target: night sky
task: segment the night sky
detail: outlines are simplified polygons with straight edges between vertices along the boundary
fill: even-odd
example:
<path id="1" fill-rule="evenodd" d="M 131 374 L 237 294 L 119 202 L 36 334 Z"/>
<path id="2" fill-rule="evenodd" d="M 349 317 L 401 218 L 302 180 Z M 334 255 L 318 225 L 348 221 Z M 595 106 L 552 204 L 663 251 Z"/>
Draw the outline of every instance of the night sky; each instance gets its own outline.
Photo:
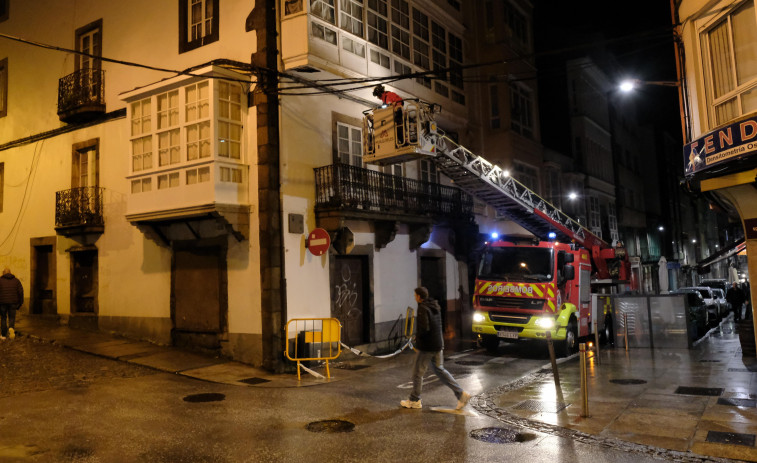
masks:
<path id="1" fill-rule="evenodd" d="M 552 64 L 563 58 L 575 57 L 600 50 L 612 53 L 618 62 L 618 68 L 612 71 L 610 77 L 618 79 L 624 77 L 635 78 L 645 81 L 676 81 L 676 75 L 670 4 L 669 0 L 638 0 L 625 4 L 596 0 L 534 0 L 534 28 L 538 70 L 541 81 L 560 71 L 559 65 Z M 678 110 L 678 93 L 674 87 L 647 86 L 638 89 L 636 97 L 642 120 L 669 128 L 674 136 L 680 138 L 680 118 Z"/>

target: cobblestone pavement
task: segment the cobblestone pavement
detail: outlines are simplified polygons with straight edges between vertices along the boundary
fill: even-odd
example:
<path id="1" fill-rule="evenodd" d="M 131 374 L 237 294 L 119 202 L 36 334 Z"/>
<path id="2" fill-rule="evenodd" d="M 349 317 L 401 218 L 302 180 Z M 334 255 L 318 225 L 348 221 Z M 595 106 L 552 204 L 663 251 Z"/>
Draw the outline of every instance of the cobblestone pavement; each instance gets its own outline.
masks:
<path id="1" fill-rule="evenodd" d="M 84 386 L 101 379 L 116 378 L 128 378 L 156 374 L 154 370 L 131 364 L 90 355 L 84 355 L 61 346 L 44 341 L 27 337 L 19 337 L 13 340 L 0 341 L 0 397 L 7 397 L 25 393 Z"/>

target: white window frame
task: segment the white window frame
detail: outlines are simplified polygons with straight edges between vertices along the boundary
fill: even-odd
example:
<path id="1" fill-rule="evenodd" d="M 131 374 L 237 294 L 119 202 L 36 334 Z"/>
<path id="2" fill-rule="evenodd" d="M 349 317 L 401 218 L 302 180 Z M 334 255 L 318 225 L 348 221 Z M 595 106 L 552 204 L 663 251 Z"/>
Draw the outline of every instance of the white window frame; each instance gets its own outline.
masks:
<path id="1" fill-rule="evenodd" d="M 367 0 L 366 27 L 368 42 L 389 51 L 389 33 L 388 0 Z"/>
<path id="2" fill-rule="evenodd" d="M 331 24 L 336 25 L 336 17 L 335 0 L 310 0 L 310 13 L 315 16 Z"/>
<path id="3" fill-rule="evenodd" d="M 739 84 L 737 74 L 737 59 L 733 39 L 733 16 L 743 8 L 752 8 L 752 18 L 754 18 L 756 9 L 754 0 L 750 0 L 745 2 L 741 2 L 711 20 L 701 22 L 699 29 L 699 44 L 703 73 L 703 79 L 706 88 L 707 116 L 711 128 L 723 125 L 743 115 L 753 112 L 757 109 L 757 86 L 757 73 L 747 80 Z M 727 77 L 730 81 L 730 89 L 721 95 L 716 96 L 713 58 L 719 59 L 722 64 L 726 64 L 727 75 L 721 72 L 721 77 Z M 710 33 L 721 25 L 725 26 L 727 53 L 713 53 L 710 47 Z M 752 109 L 744 108 L 744 95 L 752 94 Z M 757 46 L 751 41 L 746 41 L 753 46 Z"/>
<path id="4" fill-rule="evenodd" d="M 190 42 L 202 39 L 202 38 L 212 34 L 213 15 L 218 13 L 212 12 L 213 0 L 189 0 L 187 24 L 188 28 L 188 37 Z M 199 20 L 193 17 L 193 11 L 196 7 L 200 12 Z M 212 8 L 210 12 L 208 12 L 208 7 Z"/>
<path id="5" fill-rule="evenodd" d="M 357 167 L 363 167 L 363 159 L 362 130 L 360 127 L 339 121 L 337 121 L 336 133 L 337 145 L 337 154 L 339 161 L 343 164 L 351 165 Z M 346 137 L 344 136 L 346 132 Z"/>
<path id="6" fill-rule="evenodd" d="M 364 23 L 363 21 L 364 9 L 362 0 L 339 0 L 340 12 L 339 11 L 340 24 L 340 28 L 352 34 L 362 38 L 364 35 Z"/>

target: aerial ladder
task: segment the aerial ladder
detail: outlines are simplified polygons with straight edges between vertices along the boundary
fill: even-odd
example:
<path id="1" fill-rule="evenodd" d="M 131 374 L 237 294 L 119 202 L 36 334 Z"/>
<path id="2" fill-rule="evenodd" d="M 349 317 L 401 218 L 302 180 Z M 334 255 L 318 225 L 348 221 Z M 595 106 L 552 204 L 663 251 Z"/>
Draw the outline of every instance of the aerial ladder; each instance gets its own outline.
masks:
<path id="1" fill-rule="evenodd" d="M 453 141 L 436 124 L 434 114 L 440 112 L 440 106 L 417 100 L 406 100 L 401 104 L 387 105 L 364 112 L 363 126 L 364 162 L 379 165 L 388 165 L 419 159 L 433 160 L 439 170 L 461 189 L 484 202 L 528 231 L 541 240 L 548 240 L 550 232 L 554 232 L 560 241 L 573 243 L 588 250 L 591 254 L 595 279 L 611 281 L 630 281 L 632 288 L 636 286 L 632 280 L 630 265 L 625 248 L 620 245 L 613 247 L 559 209 L 519 182 L 502 169 Z"/>

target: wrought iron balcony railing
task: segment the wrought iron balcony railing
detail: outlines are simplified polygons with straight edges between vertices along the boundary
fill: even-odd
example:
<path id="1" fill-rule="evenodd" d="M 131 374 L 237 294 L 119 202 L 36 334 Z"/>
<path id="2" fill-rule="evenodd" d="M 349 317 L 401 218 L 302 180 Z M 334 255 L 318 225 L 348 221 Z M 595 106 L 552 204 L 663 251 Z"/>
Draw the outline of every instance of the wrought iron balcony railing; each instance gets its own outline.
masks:
<path id="1" fill-rule="evenodd" d="M 58 100 L 58 114 L 61 120 L 68 122 L 87 118 L 105 111 L 104 90 L 104 71 L 93 69 L 82 69 L 59 79 Z"/>
<path id="2" fill-rule="evenodd" d="M 56 213 L 55 220 L 56 228 L 79 227 L 101 227 L 104 225 L 103 212 L 103 188 L 97 187 L 80 187 L 56 192 Z"/>
<path id="3" fill-rule="evenodd" d="M 374 171 L 344 164 L 338 163 L 332 165 L 315 168 L 316 186 L 316 209 L 346 209 L 407 214 L 413 215 L 450 216 L 454 217 L 473 216 L 473 198 L 460 189 L 428 182 L 424 182 Z"/>

